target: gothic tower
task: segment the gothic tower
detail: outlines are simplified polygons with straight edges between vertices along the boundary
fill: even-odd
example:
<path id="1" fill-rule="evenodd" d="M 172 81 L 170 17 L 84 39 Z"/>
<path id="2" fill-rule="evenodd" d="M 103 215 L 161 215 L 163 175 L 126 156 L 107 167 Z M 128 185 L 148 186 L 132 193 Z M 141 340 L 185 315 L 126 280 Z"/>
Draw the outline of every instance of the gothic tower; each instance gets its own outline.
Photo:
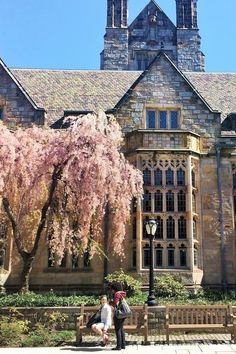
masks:
<path id="1" fill-rule="evenodd" d="M 197 21 L 197 0 L 176 0 L 176 11 L 177 17 L 176 15 L 177 23 L 177 28 L 186 28 L 190 29 L 193 28 L 197 29 L 198 28 Z"/>
<path id="2" fill-rule="evenodd" d="M 204 59 L 204 55 L 201 51 L 201 38 L 199 34 L 197 16 L 198 18 L 197 7 L 197 0 L 176 0 L 176 9 L 177 31 L 177 64 L 180 69 L 186 71 L 204 71 L 205 67 Z"/>
<path id="3" fill-rule="evenodd" d="M 106 33 L 104 37 L 104 50 L 101 54 L 101 70 L 128 70 L 128 26 L 127 22 L 128 14 L 128 0 L 107 0 L 107 22 Z"/>

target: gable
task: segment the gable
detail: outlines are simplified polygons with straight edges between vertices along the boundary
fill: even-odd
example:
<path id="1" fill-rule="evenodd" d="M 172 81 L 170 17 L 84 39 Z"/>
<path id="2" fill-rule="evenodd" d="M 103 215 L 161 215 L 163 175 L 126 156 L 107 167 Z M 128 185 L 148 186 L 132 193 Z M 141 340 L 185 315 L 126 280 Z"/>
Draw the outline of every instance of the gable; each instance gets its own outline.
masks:
<path id="1" fill-rule="evenodd" d="M 116 106 L 114 111 L 120 123 L 125 130 L 129 130 L 145 128 L 145 114 L 147 107 L 161 109 L 163 110 L 177 108 L 181 113 L 181 129 L 191 131 L 200 135 L 207 133 L 215 136 L 215 130 L 220 129 L 220 112 L 214 111 L 183 74 L 175 66 L 164 53 L 161 53 L 152 63 L 146 71 L 142 73 L 127 93 Z"/>
<path id="2" fill-rule="evenodd" d="M 44 124 L 44 109 L 38 107 L 12 73 L 7 67 L 4 62 L 0 60 L 0 100 L 1 120 L 2 120 L 11 126 L 18 124 L 23 125 L 29 125 L 33 123 L 38 124 Z"/>
<path id="3" fill-rule="evenodd" d="M 129 45 L 131 46 L 138 41 L 142 43 L 144 48 L 144 45 L 151 45 L 150 49 L 155 50 L 156 48 L 160 48 L 161 43 L 166 47 L 176 45 L 176 27 L 168 17 L 162 10 L 154 1 L 150 1 L 149 3 L 141 12 L 135 19 L 129 27 Z M 145 50 L 147 49 L 145 46 Z"/>

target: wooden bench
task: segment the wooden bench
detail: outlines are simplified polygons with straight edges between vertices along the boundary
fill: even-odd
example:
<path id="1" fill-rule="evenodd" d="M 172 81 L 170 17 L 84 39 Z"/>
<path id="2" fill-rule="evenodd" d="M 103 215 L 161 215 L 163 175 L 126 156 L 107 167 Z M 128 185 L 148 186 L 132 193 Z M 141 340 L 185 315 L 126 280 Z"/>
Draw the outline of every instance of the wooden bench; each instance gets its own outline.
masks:
<path id="1" fill-rule="evenodd" d="M 232 311 L 232 307 L 229 305 L 167 305 L 166 308 L 166 340 L 169 345 L 169 336 L 171 332 L 180 332 L 178 331 L 187 332 L 192 331 L 203 332 L 207 330 L 212 330 L 218 333 L 231 333 L 231 338 L 236 344 L 236 316 L 233 315 Z"/>
<path id="2" fill-rule="evenodd" d="M 144 337 L 144 344 L 147 344 L 148 338 L 148 316 L 147 305 L 142 306 L 131 306 L 132 313 L 131 317 L 126 319 L 124 325 L 124 329 L 126 333 L 141 333 Z M 75 320 L 76 324 L 76 344 L 82 343 L 83 339 L 83 335 L 90 333 L 91 335 L 92 329 L 85 327 L 89 319 L 99 308 L 98 306 L 88 306 L 82 305 L 81 307 L 80 316 L 76 316 Z M 115 332 L 114 325 L 112 325 L 108 332 Z"/>

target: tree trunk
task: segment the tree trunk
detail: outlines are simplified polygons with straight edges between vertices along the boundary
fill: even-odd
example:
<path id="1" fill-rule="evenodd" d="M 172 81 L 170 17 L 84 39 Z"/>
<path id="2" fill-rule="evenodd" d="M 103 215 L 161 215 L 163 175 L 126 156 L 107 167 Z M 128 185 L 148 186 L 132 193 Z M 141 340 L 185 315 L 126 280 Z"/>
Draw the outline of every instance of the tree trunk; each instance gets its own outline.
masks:
<path id="1" fill-rule="evenodd" d="M 21 293 L 25 293 L 29 291 L 29 281 L 30 271 L 31 273 L 34 258 L 30 254 L 26 254 L 24 255 L 26 256 L 22 257 L 23 261 L 23 268 L 21 273 L 20 288 L 21 289 L 19 289 Z"/>
<path id="2" fill-rule="evenodd" d="M 20 279 L 21 280 L 20 287 L 21 292 L 29 292 L 29 276 L 32 269 L 32 264 L 39 246 L 39 244 L 47 219 L 49 209 L 52 203 L 53 197 L 64 167 L 69 160 L 69 158 L 60 166 L 55 166 L 53 171 L 51 184 L 49 190 L 48 197 L 41 211 L 41 215 L 40 219 L 39 224 L 36 231 L 35 240 L 32 250 L 28 253 L 25 249 L 23 241 L 23 237 L 18 226 L 17 219 L 10 205 L 9 200 L 5 197 L 3 197 L 3 206 L 6 213 L 11 223 L 12 227 L 13 235 L 18 251 L 22 258 L 23 262 L 23 267 Z"/>
<path id="3" fill-rule="evenodd" d="M 110 220 L 110 211 L 109 204 L 107 204 L 105 212 L 104 221 L 104 252 L 106 257 L 104 257 L 103 264 L 103 273 L 104 283 L 103 285 L 105 290 L 106 286 L 106 283 L 105 278 L 108 274 L 108 265 L 109 267 L 108 259 L 108 255 L 109 249 L 108 251 L 109 238 Z"/>

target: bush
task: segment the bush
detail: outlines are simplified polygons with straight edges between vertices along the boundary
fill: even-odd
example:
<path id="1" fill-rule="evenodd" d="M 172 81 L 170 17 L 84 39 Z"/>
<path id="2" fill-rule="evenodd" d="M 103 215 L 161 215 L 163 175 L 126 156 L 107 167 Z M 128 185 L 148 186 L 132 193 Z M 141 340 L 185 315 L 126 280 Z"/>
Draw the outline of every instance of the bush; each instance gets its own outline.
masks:
<path id="1" fill-rule="evenodd" d="M 188 298 L 189 294 L 184 285 L 181 281 L 172 275 L 168 274 L 165 275 L 156 277 L 155 280 L 155 294 L 157 297 L 168 298 L 172 298 L 179 299 Z"/>
<path id="2" fill-rule="evenodd" d="M 89 305 L 95 305 L 99 304 L 97 296 L 74 295 L 68 296 L 60 296 L 52 292 L 42 294 L 38 294 L 31 292 L 23 294 L 17 293 L 9 295 L 0 295 L 0 307 L 9 307 L 13 306 L 18 307 L 42 307 L 65 306 L 81 306 L 82 304 Z"/>
<path id="3" fill-rule="evenodd" d="M 117 282 L 121 284 L 123 288 L 123 290 L 127 292 L 127 296 L 132 296 L 136 294 L 139 294 L 141 290 L 141 282 L 129 275 L 125 273 L 124 273 L 123 269 L 118 270 L 120 271 L 115 271 L 114 273 L 110 274 L 105 278 L 108 283 L 108 286 L 112 284 Z"/>
<path id="4" fill-rule="evenodd" d="M 6 317 L 7 316 L 0 316 L 0 346 L 18 346 L 21 342 L 22 335 L 28 332 L 28 321 L 19 319 L 15 316 L 20 316 L 21 314 L 17 311 L 13 309 L 11 309 L 10 316 Z"/>

